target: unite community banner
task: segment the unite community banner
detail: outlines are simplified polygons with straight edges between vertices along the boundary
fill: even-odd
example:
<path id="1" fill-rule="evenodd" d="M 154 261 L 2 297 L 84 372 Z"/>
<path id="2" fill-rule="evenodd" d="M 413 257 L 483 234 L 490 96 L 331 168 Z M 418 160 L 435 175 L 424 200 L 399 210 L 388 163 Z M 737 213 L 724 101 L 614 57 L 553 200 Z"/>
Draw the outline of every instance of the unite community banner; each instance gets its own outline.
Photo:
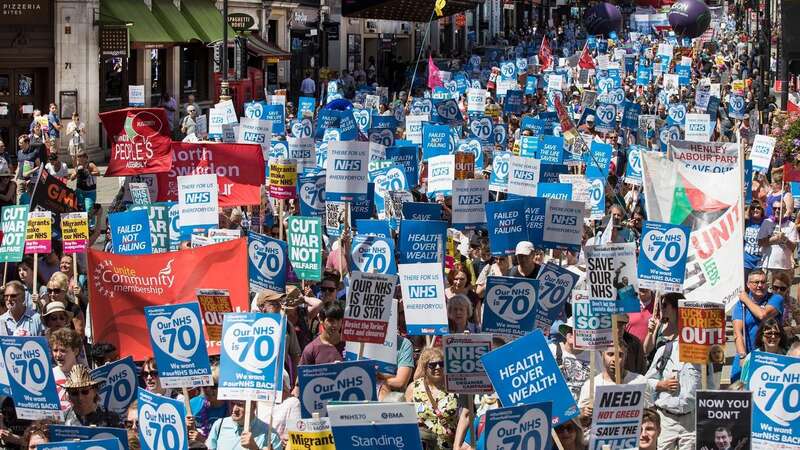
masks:
<path id="1" fill-rule="evenodd" d="M 158 185 L 158 201 L 178 201 L 178 177 L 188 175 L 217 174 L 219 191 L 218 198 L 219 207 L 253 205 L 260 205 L 260 188 L 264 184 L 265 164 L 262 148 L 256 144 L 200 143 L 190 143 L 172 142 L 172 165 L 157 175 Z"/>
<path id="2" fill-rule="evenodd" d="M 720 172 L 695 170 L 683 163 L 670 160 L 663 154 L 645 151 L 642 155 L 644 191 L 647 199 L 646 206 L 648 220 L 687 226 L 691 230 L 684 285 L 684 294 L 688 300 L 723 302 L 728 310 L 734 305 L 738 295 L 743 289 L 743 207 L 741 174 L 737 169 Z"/>
<path id="3" fill-rule="evenodd" d="M 109 342 L 138 360 L 142 360 L 153 354 L 148 342 L 143 337 L 148 335 L 143 307 L 195 301 L 196 289 L 228 289 L 234 311 L 249 311 L 248 296 L 247 240 L 243 238 L 189 250 L 147 255 L 117 255 L 90 249 L 88 253 L 88 264 L 95 269 L 90 274 L 89 286 L 93 336 L 96 342 Z M 219 342 L 207 342 L 209 354 L 219 354 Z"/>

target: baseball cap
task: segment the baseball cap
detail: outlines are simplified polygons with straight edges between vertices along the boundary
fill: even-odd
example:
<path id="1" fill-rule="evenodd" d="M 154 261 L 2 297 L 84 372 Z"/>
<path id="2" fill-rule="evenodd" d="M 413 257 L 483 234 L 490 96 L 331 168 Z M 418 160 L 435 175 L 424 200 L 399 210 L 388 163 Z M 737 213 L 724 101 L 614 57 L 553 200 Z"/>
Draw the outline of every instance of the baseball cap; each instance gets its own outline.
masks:
<path id="1" fill-rule="evenodd" d="M 558 331 L 561 335 L 566 336 L 566 334 L 570 333 L 574 328 L 574 316 L 570 316 L 565 323 L 563 323 L 558 327 Z"/>
<path id="2" fill-rule="evenodd" d="M 590 115 L 587 116 L 586 121 L 587 122 L 594 122 L 595 120 L 595 116 L 590 114 Z"/>
<path id="3" fill-rule="evenodd" d="M 529 241 L 521 241 L 516 245 L 515 254 L 518 255 L 530 255 L 534 252 L 534 248 L 533 244 Z"/>

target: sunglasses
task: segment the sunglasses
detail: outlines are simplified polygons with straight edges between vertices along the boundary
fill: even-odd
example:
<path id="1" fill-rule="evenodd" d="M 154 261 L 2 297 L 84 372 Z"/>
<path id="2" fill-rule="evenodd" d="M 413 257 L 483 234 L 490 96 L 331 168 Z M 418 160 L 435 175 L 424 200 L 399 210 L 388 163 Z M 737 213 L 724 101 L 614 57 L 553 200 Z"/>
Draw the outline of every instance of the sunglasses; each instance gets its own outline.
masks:
<path id="1" fill-rule="evenodd" d="M 336 290 L 336 288 L 334 287 L 323 287 L 320 289 L 324 292 L 335 292 Z"/>
<path id="2" fill-rule="evenodd" d="M 764 332 L 763 335 L 765 337 L 769 337 L 773 338 L 776 337 L 780 337 L 780 333 L 776 331 L 766 331 L 768 332 Z"/>
<path id="3" fill-rule="evenodd" d="M 125 420 L 124 423 L 126 429 L 130 429 L 137 428 L 138 426 L 138 420 L 134 419 L 135 420 Z"/>
<path id="4" fill-rule="evenodd" d="M 789 288 L 787 286 L 783 286 L 773 285 L 772 288 L 774 290 L 781 291 L 785 291 Z"/>
<path id="5" fill-rule="evenodd" d="M 48 315 L 47 320 L 50 321 L 61 321 L 65 322 L 68 321 L 68 317 L 65 315 Z"/>
<path id="6" fill-rule="evenodd" d="M 47 288 L 47 292 L 50 294 L 59 294 L 64 292 L 64 290 L 59 288 Z"/>
<path id="7" fill-rule="evenodd" d="M 70 397 L 87 396 L 94 391 L 92 390 L 94 389 L 87 388 L 86 389 L 74 390 L 68 390 L 67 392 Z"/>
<path id="8" fill-rule="evenodd" d="M 433 370 L 434 370 L 438 368 L 440 369 L 444 367 L 444 365 L 443 361 L 431 361 L 427 363 L 427 368 Z"/>
<path id="9" fill-rule="evenodd" d="M 578 430 L 577 429 L 574 425 L 570 424 L 569 425 L 561 426 L 562 427 L 557 427 L 555 431 L 558 433 L 570 433 L 575 432 Z"/>
<path id="10" fill-rule="evenodd" d="M 141 372 L 142 378 L 147 378 L 150 376 L 154 377 L 152 378 L 157 378 L 158 376 L 158 372 L 156 371 L 143 371 Z"/>

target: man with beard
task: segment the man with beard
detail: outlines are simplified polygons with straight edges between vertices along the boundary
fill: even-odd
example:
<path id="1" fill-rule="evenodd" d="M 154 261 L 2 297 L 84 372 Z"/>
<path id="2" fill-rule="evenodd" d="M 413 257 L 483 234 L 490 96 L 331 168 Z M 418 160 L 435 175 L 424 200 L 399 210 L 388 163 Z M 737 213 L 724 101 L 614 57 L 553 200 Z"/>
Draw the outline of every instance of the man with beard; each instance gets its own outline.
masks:
<path id="1" fill-rule="evenodd" d="M 574 325 L 574 315 L 565 322 L 559 326 L 558 331 L 564 337 L 564 341 L 559 343 L 554 343 L 549 345 L 551 351 L 556 360 L 558 366 L 561 371 L 574 398 L 578 399 L 584 382 L 589 378 L 590 370 L 590 353 L 595 350 L 585 351 L 575 348 Z M 602 368 L 599 363 L 600 357 L 595 358 L 595 372 L 599 373 Z"/>

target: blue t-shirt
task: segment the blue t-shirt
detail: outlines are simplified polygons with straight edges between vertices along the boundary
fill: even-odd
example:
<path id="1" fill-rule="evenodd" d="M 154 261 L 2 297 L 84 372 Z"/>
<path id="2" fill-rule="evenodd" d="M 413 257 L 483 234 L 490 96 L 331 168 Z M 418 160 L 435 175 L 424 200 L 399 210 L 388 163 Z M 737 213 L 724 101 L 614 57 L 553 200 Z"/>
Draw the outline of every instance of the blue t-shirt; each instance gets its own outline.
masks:
<path id="1" fill-rule="evenodd" d="M 739 300 L 733 309 L 732 316 L 734 321 L 739 320 L 744 321 L 746 344 L 746 350 L 748 354 L 755 348 L 755 340 L 760 321 L 755 318 L 745 304 Z M 783 305 L 783 297 L 775 293 L 767 295 L 761 302 L 755 302 L 763 307 L 771 306 L 778 311 L 776 319 L 779 323 L 782 323 Z M 748 294 L 750 297 L 752 300 L 752 295 Z"/>
<path id="2" fill-rule="evenodd" d="M 744 268 L 752 270 L 758 266 L 762 257 L 762 249 L 758 242 L 757 237 L 762 223 L 755 223 L 749 219 L 745 221 L 744 240 Z"/>
<path id="3" fill-rule="evenodd" d="M 52 113 L 48 113 L 48 133 L 50 137 L 56 138 L 60 137 L 60 131 L 53 125 L 60 125 L 60 119 L 57 114 Z"/>

